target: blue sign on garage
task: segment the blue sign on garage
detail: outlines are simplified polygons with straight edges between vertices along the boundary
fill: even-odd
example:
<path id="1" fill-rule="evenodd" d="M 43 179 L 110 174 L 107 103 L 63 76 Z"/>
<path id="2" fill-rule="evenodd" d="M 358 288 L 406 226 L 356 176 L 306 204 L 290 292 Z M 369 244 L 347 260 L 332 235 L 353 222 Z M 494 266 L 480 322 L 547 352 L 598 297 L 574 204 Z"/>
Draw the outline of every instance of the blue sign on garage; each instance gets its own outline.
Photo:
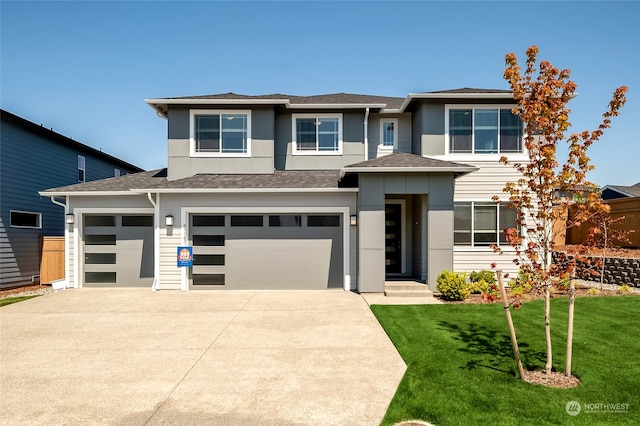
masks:
<path id="1" fill-rule="evenodd" d="M 193 251 L 192 246 L 178 246 L 177 251 L 177 267 L 189 267 L 193 266 Z"/>

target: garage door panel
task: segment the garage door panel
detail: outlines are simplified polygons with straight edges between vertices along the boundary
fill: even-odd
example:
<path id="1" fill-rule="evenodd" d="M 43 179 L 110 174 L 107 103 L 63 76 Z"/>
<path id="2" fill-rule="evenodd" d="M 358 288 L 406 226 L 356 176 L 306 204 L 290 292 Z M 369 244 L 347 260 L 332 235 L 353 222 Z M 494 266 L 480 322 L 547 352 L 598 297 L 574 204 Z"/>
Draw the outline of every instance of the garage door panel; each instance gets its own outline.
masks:
<path id="1" fill-rule="evenodd" d="M 153 239 L 153 226 L 148 225 L 153 222 L 153 217 L 141 215 L 123 217 L 119 215 L 113 216 L 85 216 L 85 224 L 100 224 L 114 222 L 115 226 L 84 226 L 83 230 L 84 252 L 84 286 L 143 287 L 151 286 L 154 277 L 153 258 L 154 254 Z M 123 222 L 131 226 L 122 226 Z M 115 254 L 115 263 L 113 263 L 113 254 Z M 142 223 L 146 226 L 137 226 Z"/>
<path id="2" fill-rule="evenodd" d="M 323 289 L 327 287 L 331 263 L 332 239 L 316 239 L 312 240 L 304 239 L 244 239 L 229 241 L 229 253 L 242 253 L 242 256 L 228 256 L 226 267 L 227 281 L 237 287 L 251 289 L 264 288 L 267 283 L 269 288 L 277 288 Z"/>
<path id="3" fill-rule="evenodd" d="M 191 226 L 190 231 L 195 260 L 200 255 L 224 255 L 224 265 L 214 266 L 196 265 L 191 269 L 190 281 L 193 288 L 204 288 L 193 284 L 201 274 L 224 274 L 224 286 L 211 286 L 211 288 L 244 289 L 314 289 L 341 288 L 344 280 L 343 265 L 343 239 L 342 214 L 289 214 L 241 215 L 227 214 L 224 222 L 226 226 L 215 227 Z M 207 242 L 206 233 L 225 235 L 219 247 L 197 245 L 197 242 Z M 237 226 L 260 222 L 255 217 L 263 218 L 263 226 Z M 324 226 L 308 226 L 309 216 L 317 216 L 311 222 Z M 327 217 L 332 217 L 328 222 L 323 220 Z M 207 281 L 201 278 L 202 284 Z"/>

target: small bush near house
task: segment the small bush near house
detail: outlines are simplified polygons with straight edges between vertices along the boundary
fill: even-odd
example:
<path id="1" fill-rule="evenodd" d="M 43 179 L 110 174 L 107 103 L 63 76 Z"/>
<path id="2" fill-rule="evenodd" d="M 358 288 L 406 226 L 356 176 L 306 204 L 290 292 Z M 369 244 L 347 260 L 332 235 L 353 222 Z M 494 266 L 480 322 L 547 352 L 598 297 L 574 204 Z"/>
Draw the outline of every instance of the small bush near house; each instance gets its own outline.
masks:
<path id="1" fill-rule="evenodd" d="M 489 270 L 483 270 L 478 272 L 474 271 L 469 274 L 468 277 L 470 282 L 469 287 L 472 294 L 486 294 L 491 292 L 492 284 L 495 284 L 497 280 L 494 272 Z"/>
<path id="2" fill-rule="evenodd" d="M 444 270 L 438 275 L 436 288 L 441 294 L 443 299 L 450 301 L 462 301 L 466 299 L 470 296 L 471 292 L 469 285 L 466 280 L 466 273 L 459 273 L 448 270 Z"/>
<path id="3" fill-rule="evenodd" d="M 628 284 L 624 284 L 620 286 L 618 290 L 621 293 L 630 293 L 631 291 L 631 289 L 629 285 Z"/>
<path id="4" fill-rule="evenodd" d="M 509 285 L 514 296 L 521 296 L 531 290 L 532 286 L 531 285 L 530 274 L 520 270 L 516 278 L 510 280 Z"/>

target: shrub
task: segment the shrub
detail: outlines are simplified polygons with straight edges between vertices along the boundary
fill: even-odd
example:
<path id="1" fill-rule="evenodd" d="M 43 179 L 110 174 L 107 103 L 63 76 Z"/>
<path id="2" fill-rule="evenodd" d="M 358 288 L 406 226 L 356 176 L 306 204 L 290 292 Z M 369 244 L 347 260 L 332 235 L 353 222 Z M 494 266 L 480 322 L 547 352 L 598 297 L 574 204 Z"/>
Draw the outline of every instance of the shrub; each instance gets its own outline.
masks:
<path id="1" fill-rule="evenodd" d="M 495 272 L 490 270 L 482 270 L 478 272 L 474 271 L 469 274 L 469 279 L 472 283 L 476 282 L 485 281 L 488 285 L 493 284 L 497 281 Z"/>
<path id="2" fill-rule="evenodd" d="M 487 282 L 484 280 L 474 281 L 472 280 L 469 284 L 469 289 L 471 293 L 471 294 L 475 294 L 486 293 L 489 291 L 491 285 Z"/>
<path id="3" fill-rule="evenodd" d="M 451 301 L 461 301 L 467 299 L 471 292 L 468 284 L 466 280 L 466 273 L 458 273 L 444 269 L 438 276 L 436 289 L 441 293 L 443 299 Z"/>
<path id="4" fill-rule="evenodd" d="M 631 289 L 629 285 L 627 284 L 623 284 L 623 285 L 619 287 L 618 291 L 621 293 L 630 293 L 631 291 Z"/>

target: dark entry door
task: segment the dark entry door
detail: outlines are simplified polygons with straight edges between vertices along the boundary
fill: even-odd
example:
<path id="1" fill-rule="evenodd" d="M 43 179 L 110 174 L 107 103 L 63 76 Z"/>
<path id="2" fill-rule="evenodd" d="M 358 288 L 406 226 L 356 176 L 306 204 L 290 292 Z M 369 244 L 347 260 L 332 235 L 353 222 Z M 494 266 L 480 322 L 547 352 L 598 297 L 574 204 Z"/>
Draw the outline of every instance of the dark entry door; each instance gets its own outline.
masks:
<path id="1" fill-rule="evenodd" d="M 389 274 L 402 273 L 402 243 L 401 239 L 402 227 L 402 213 L 401 204 L 386 204 L 385 209 L 385 255 L 386 273 Z"/>

